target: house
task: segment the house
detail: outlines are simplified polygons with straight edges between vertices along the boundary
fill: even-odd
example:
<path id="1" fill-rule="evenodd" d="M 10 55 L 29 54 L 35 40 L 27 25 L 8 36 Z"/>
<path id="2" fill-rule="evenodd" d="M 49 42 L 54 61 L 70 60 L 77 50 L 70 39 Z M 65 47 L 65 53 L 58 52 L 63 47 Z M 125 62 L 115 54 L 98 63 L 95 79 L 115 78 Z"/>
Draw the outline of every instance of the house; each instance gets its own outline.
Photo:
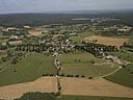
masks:
<path id="1" fill-rule="evenodd" d="M 29 26 L 24 26 L 25 29 L 31 29 L 31 27 Z"/>
<path id="2" fill-rule="evenodd" d="M 22 43 L 22 41 L 18 36 L 12 35 L 9 40 L 8 43 L 9 45 L 13 46 L 17 45 L 21 45 Z"/>

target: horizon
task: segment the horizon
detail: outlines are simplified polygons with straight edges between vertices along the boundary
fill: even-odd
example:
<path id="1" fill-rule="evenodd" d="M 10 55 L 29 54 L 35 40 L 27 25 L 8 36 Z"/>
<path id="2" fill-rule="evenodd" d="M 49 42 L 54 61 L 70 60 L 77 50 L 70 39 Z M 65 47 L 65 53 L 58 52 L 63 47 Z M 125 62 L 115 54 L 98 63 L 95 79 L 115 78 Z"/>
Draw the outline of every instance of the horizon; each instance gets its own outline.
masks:
<path id="1" fill-rule="evenodd" d="M 102 14 L 115 13 L 124 13 L 131 12 L 129 13 L 133 12 L 133 9 L 123 9 L 119 10 L 100 10 L 102 11 L 96 10 L 90 10 L 92 11 L 88 10 L 78 10 L 72 11 L 58 12 L 21 12 L 7 13 L 0 13 L 0 15 L 12 15 L 19 14 L 17 15 L 22 14 L 93 14 L 91 15 L 95 14 L 93 15 L 98 14 Z"/>
<path id="2" fill-rule="evenodd" d="M 24 1 L 18 0 L 0 0 L 0 14 L 5 14 L 28 13 L 66 13 L 75 12 L 82 11 L 92 12 L 94 11 L 99 12 L 116 11 L 133 10 L 133 1 L 129 0 L 120 0 L 122 1 L 114 0 L 109 1 L 107 0 L 75 0 L 53 0 L 55 1 L 47 0 L 22 0 Z"/>

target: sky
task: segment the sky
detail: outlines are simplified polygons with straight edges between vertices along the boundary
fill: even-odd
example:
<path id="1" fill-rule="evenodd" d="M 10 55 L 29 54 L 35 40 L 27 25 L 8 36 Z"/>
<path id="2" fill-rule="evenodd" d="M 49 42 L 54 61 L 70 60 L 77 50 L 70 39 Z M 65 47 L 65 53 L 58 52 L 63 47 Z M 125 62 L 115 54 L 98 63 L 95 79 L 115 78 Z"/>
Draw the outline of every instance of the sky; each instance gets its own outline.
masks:
<path id="1" fill-rule="evenodd" d="M 75 11 L 84 11 L 82 10 L 89 11 L 96 10 L 100 11 L 107 10 L 118 10 L 133 9 L 133 0 L 0 0 L 0 14 L 7 13 L 26 13 L 30 12 L 32 13 L 39 12 L 43 13 L 44 12 L 58 12 Z"/>

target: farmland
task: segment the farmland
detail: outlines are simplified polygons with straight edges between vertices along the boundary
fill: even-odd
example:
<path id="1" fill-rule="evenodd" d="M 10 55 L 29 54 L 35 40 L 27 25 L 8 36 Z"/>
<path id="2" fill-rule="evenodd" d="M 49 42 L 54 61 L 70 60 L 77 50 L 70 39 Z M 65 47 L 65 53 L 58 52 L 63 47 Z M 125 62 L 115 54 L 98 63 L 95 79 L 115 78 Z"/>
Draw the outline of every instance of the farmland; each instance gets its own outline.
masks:
<path id="1" fill-rule="evenodd" d="M 53 66 L 53 62 L 52 64 L 53 58 L 51 56 L 41 55 L 42 54 L 32 53 L 34 54 L 29 54 L 21 60 L 15 65 L 14 65 L 9 62 L 4 63 L 3 66 L 7 68 L 1 72 L 0 73 L 0 83 L 1 87 L 3 85 L 14 84 L 23 82 L 30 81 L 34 80 L 40 77 L 44 74 L 55 74 L 55 70 Z"/>
<path id="2" fill-rule="evenodd" d="M 112 82 L 101 78 L 99 79 L 94 79 L 90 80 L 86 79 L 79 78 L 81 79 L 75 78 L 60 78 L 61 81 L 62 91 L 61 91 L 63 95 L 78 95 L 89 96 L 87 95 L 92 96 L 100 96 L 115 97 L 128 97 L 133 98 L 133 94 L 132 96 L 133 91 L 132 88 L 126 87 Z"/>
<path id="3" fill-rule="evenodd" d="M 114 71 L 115 70 L 119 68 L 119 65 L 111 63 L 112 62 L 107 62 L 104 60 L 97 58 L 91 54 L 84 52 L 85 53 L 79 52 L 71 54 L 62 54 L 59 58 L 61 62 L 61 69 L 62 67 L 61 73 L 65 74 L 66 75 L 83 75 L 89 77 L 98 77 L 103 76 Z"/>
<path id="4" fill-rule="evenodd" d="M 112 45 L 118 47 L 118 48 L 123 45 L 123 44 L 128 42 L 128 38 L 126 37 L 112 37 L 100 36 L 96 36 L 95 35 L 87 37 L 83 40 L 87 42 L 92 42 L 100 44 L 108 45 Z"/>
<path id="5" fill-rule="evenodd" d="M 91 80 L 80 78 L 76 78 L 60 77 L 60 81 L 62 89 L 61 90 L 61 94 L 59 97 L 61 97 L 64 95 L 70 95 L 71 98 L 71 95 L 73 99 L 73 95 L 78 96 L 84 97 L 85 96 L 91 96 L 113 98 L 113 97 L 118 98 L 133 98 L 133 94 L 132 96 L 133 91 L 132 89 L 127 87 L 123 86 L 120 85 L 104 79 L 95 79 Z M 0 87 L 0 99 L 12 100 L 12 98 L 20 98 L 23 94 L 31 92 L 51 93 L 57 93 L 58 89 L 57 82 L 57 78 L 55 77 L 43 77 L 36 80 L 35 81 L 22 83 L 16 84 Z M 58 98 L 58 95 L 56 95 L 57 97 Z"/>
<path id="6" fill-rule="evenodd" d="M 133 64 L 129 64 L 131 65 L 128 65 L 123 68 L 117 72 L 105 78 L 113 82 L 120 83 L 118 84 L 124 85 L 130 87 L 132 87 L 133 89 L 133 79 L 132 81 L 133 77 Z"/>

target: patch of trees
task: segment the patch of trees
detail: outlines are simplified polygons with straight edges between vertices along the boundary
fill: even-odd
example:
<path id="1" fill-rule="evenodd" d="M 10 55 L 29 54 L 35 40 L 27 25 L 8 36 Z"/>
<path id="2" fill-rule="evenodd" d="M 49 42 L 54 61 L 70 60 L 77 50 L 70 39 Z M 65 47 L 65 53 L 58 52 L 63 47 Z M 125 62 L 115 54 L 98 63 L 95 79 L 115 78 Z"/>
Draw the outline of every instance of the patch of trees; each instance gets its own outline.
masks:
<path id="1" fill-rule="evenodd" d="M 7 46 L 4 46 L 0 45 L 0 50 L 6 50 L 7 48 Z"/>
<path id="2" fill-rule="evenodd" d="M 55 98 L 57 98 L 55 93 L 44 93 L 37 92 L 33 93 L 27 93 L 25 94 L 21 97 L 17 99 L 14 100 L 58 100 Z"/>
<path id="3" fill-rule="evenodd" d="M 31 52 L 35 52 L 46 51 L 49 46 L 47 46 L 43 44 L 24 44 L 26 45 L 22 44 L 24 45 L 20 45 L 16 47 L 16 51 L 25 51 L 29 52 L 27 51 Z"/>
<path id="4" fill-rule="evenodd" d="M 66 77 L 81 78 L 85 78 L 92 79 L 94 78 L 91 76 L 82 75 L 74 74 L 68 74 L 60 73 L 59 76 Z"/>
<path id="5" fill-rule="evenodd" d="M 130 48 L 133 49 L 133 45 L 125 43 L 124 43 L 122 47 Z"/>

